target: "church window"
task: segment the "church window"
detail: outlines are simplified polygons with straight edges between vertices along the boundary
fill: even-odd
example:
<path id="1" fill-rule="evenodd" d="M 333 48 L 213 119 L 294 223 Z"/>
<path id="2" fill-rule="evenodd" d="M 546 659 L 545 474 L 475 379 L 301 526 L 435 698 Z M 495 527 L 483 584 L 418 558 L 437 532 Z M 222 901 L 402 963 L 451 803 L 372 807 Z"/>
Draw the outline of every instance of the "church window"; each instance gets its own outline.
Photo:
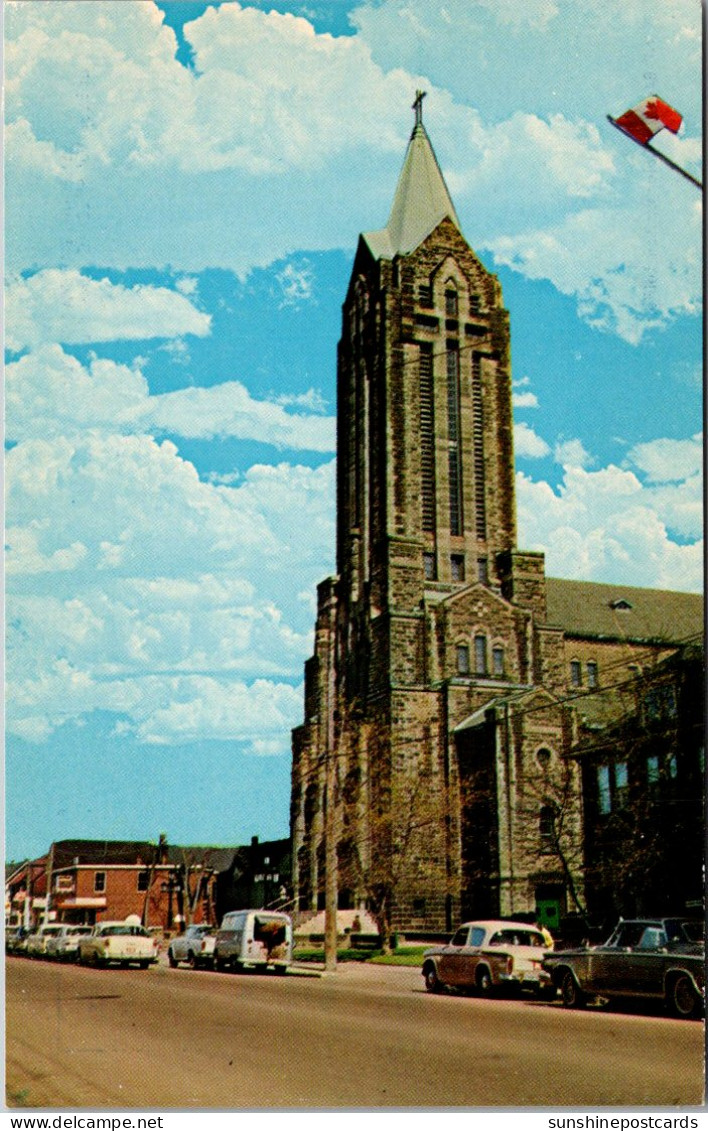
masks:
<path id="1" fill-rule="evenodd" d="M 451 577 L 453 582 L 461 582 L 465 580 L 465 559 L 463 554 L 452 554 L 450 559 L 451 563 Z"/>
<path id="2" fill-rule="evenodd" d="M 668 759 L 668 764 L 667 762 L 669 777 L 672 780 L 676 780 L 678 773 L 678 767 L 676 754 L 671 754 Z"/>
<path id="3" fill-rule="evenodd" d="M 600 814 L 605 815 L 611 813 L 612 803 L 610 781 L 610 770 L 608 765 L 599 765 L 597 769 L 598 801 L 598 806 Z"/>
<path id="4" fill-rule="evenodd" d="M 616 796 L 618 806 L 622 807 L 626 805 L 628 794 L 628 767 L 626 762 L 619 762 L 614 765 L 615 787 Z"/>
<path id="5" fill-rule="evenodd" d="M 429 344 L 421 344 L 419 356 L 420 410 L 421 489 L 422 525 L 424 531 L 434 532 L 435 526 L 435 435 L 432 348 Z"/>
<path id="6" fill-rule="evenodd" d="M 495 645 L 492 650 L 492 664 L 494 676 L 499 677 L 504 676 L 504 648 L 500 645 Z"/>
<path id="7" fill-rule="evenodd" d="M 462 534 L 462 475 L 460 445 L 459 375 L 459 350 L 457 341 L 449 341 L 447 347 L 447 393 L 448 415 L 449 485 L 450 534 L 457 535 Z"/>
<path id="8" fill-rule="evenodd" d="M 484 424 L 482 390 L 481 363 L 478 355 L 473 355 L 472 362 L 472 407 L 475 516 L 475 527 L 477 538 L 481 541 L 486 540 L 485 464 L 484 453 Z"/>
<path id="9" fill-rule="evenodd" d="M 419 305 L 425 307 L 429 308 L 433 306 L 433 296 L 432 287 L 429 285 L 420 284 L 418 290 Z"/>
<path id="10" fill-rule="evenodd" d="M 447 317 L 457 318 L 458 313 L 458 297 L 457 292 L 454 288 L 449 286 L 445 292 L 445 312 Z"/>
<path id="11" fill-rule="evenodd" d="M 471 314 L 475 314 L 479 313 L 480 309 L 480 300 L 479 296 L 475 294 L 471 294 L 469 301 L 469 308 Z"/>
<path id="12" fill-rule="evenodd" d="M 425 552 L 423 556 L 424 570 L 424 576 L 426 580 L 436 580 L 436 561 L 435 554 L 431 552 Z"/>
<path id="13" fill-rule="evenodd" d="M 477 564 L 477 572 L 478 580 L 482 585 L 486 585 L 489 583 L 488 558 L 479 558 Z"/>
<path id="14" fill-rule="evenodd" d="M 570 678 L 571 686 L 576 687 L 580 687 L 582 684 L 582 670 L 580 662 L 575 660 L 570 662 Z"/>
<path id="15" fill-rule="evenodd" d="M 647 772 L 647 781 L 648 785 L 656 785 L 659 780 L 659 759 L 657 755 L 649 755 L 646 760 Z"/>
<path id="16" fill-rule="evenodd" d="M 482 635 L 477 635 L 474 640 L 475 654 L 475 672 L 479 675 L 487 675 L 487 637 Z"/>
<path id="17" fill-rule="evenodd" d="M 586 666 L 587 682 L 588 688 L 596 688 L 598 685 L 598 664 L 594 661 L 588 661 Z"/>
<path id="18" fill-rule="evenodd" d="M 545 805 L 540 808 L 539 819 L 540 849 L 542 853 L 550 853 L 554 851 L 555 845 L 555 825 L 556 813 L 554 805 Z"/>
<path id="19" fill-rule="evenodd" d="M 466 645 L 457 645 L 457 672 L 461 675 L 470 675 L 470 660 L 469 647 Z"/>
<path id="20" fill-rule="evenodd" d="M 546 748 L 540 748 L 536 754 L 536 760 L 544 771 L 546 771 L 549 765 L 551 758 L 551 752 Z"/>

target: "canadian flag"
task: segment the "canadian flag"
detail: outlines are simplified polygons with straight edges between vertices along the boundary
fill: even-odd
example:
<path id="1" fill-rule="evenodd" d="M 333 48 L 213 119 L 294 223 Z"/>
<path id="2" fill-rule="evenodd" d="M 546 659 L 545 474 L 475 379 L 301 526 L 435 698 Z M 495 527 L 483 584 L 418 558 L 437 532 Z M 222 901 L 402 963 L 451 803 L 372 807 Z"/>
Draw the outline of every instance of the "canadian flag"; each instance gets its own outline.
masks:
<path id="1" fill-rule="evenodd" d="M 682 123 L 682 116 L 673 108 L 657 96 L 653 95 L 614 120 L 614 124 L 639 143 L 645 145 L 660 131 L 665 128 L 676 135 Z"/>

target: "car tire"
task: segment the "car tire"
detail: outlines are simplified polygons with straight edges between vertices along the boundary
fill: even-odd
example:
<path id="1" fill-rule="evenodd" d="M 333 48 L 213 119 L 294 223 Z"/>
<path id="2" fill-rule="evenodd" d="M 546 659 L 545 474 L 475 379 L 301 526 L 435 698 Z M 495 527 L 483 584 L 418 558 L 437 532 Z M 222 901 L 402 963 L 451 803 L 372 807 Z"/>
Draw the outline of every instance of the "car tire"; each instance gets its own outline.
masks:
<path id="1" fill-rule="evenodd" d="M 570 970 L 566 969 L 563 973 L 560 984 L 561 996 L 565 1007 L 570 1008 L 583 1008 L 586 1003 L 586 999 L 577 982 L 573 974 Z"/>
<path id="2" fill-rule="evenodd" d="M 478 966 L 475 976 L 475 986 L 478 994 L 485 996 L 489 996 L 493 988 L 493 983 L 490 971 L 487 966 Z"/>
<path id="3" fill-rule="evenodd" d="M 437 971 L 433 963 L 428 963 L 423 970 L 423 974 L 426 991 L 432 993 L 441 993 L 444 987 L 438 976 Z"/>
<path id="4" fill-rule="evenodd" d="M 140 969 L 147 970 L 150 964 L 149 960 L 141 960 L 138 964 Z"/>
<path id="5" fill-rule="evenodd" d="M 198 965 L 197 961 L 193 952 L 189 950 L 187 957 L 187 963 L 192 970 L 197 969 Z"/>
<path id="6" fill-rule="evenodd" d="M 174 969 L 178 966 L 178 961 L 175 956 L 171 948 L 168 948 L 168 958 L 169 966 Z"/>
<path id="7" fill-rule="evenodd" d="M 226 963 L 216 951 L 214 957 L 214 969 L 219 972 L 223 972 L 226 968 Z"/>
<path id="8" fill-rule="evenodd" d="M 690 1019 L 699 1015 L 700 1009 L 700 999 L 690 978 L 687 974 L 679 974 L 671 983 L 667 991 L 667 1004 L 670 1012 L 673 1016 L 685 1019 Z"/>

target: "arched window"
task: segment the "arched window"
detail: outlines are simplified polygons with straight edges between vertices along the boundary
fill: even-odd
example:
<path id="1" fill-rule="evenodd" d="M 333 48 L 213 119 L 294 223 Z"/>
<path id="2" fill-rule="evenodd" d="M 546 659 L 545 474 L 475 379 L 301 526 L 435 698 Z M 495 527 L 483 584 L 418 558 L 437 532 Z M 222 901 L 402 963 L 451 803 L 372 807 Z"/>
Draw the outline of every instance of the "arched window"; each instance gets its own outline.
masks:
<path id="1" fill-rule="evenodd" d="M 541 768 L 545 771 L 549 766 L 551 759 L 551 753 L 549 749 L 545 748 L 541 748 L 536 753 L 536 759 Z"/>
<path id="2" fill-rule="evenodd" d="M 475 655 L 475 673 L 478 675 L 486 675 L 488 671 L 487 662 L 487 638 L 483 635 L 476 635 L 474 639 Z"/>
<path id="3" fill-rule="evenodd" d="M 541 807 L 539 814 L 539 825 L 540 847 L 542 853 L 549 853 L 555 851 L 555 833 L 556 807 L 550 804 L 546 804 Z"/>

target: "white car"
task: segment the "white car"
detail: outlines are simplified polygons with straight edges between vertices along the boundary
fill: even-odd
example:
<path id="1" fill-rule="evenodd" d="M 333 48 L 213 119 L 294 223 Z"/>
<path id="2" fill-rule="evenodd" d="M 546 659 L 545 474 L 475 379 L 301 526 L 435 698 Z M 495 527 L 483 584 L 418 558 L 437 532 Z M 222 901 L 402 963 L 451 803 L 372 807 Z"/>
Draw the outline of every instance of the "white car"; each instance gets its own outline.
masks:
<path id="1" fill-rule="evenodd" d="M 27 939 L 26 954 L 31 957 L 45 957 L 48 943 L 60 930 L 60 925 L 50 925 L 41 927 L 29 935 Z"/>
<path id="2" fill-rule="evenodd" d="M 107 921 L 97 924 L 89 936 L 80 938 L 78 960 L 83 965 L 106 966 L 111 963 L 127 966 L 132 963 L 144 969 L 158 960 L 157 941 L 140 923 L 131 921 L 132 917 L 125 921 Z"/>
<path id="3" fill-rule="evenodd" d="M 80 938 L 90 935 L 93 931 L 91 926 L 75 924 L 64 924 L 59 927 L 59 930 L 48 939 L 45 950 L 46 957 L 64 961 L 76 961 L 78 957 L 78 949 Z"/>
<path id="4" fill-rule="evenodd" d="M 496 989 L 531 990 L 541 997 L 552 999 L 556 992 L 550 977 L 542 965 L 546 955 L 552 948 L 538 928 L 522 922 L 491 920 L 470 922 L 461 925 L 449 944 L 428 949 L 424 954 L 422 972 L 428 992 L 439 992 L 448 987 L 488 994 Z"/>
<path id="5" fill-rule="evenodd" d="M 185 931 L 171 940 L 168 949 L 168 958 L 170 966 L 174 968 L 181 962 L 185 962 L 193 968 L 213 966 L 213 959 L 216 936 L 214 927 L 204 924 L 188 926 Z"/>

